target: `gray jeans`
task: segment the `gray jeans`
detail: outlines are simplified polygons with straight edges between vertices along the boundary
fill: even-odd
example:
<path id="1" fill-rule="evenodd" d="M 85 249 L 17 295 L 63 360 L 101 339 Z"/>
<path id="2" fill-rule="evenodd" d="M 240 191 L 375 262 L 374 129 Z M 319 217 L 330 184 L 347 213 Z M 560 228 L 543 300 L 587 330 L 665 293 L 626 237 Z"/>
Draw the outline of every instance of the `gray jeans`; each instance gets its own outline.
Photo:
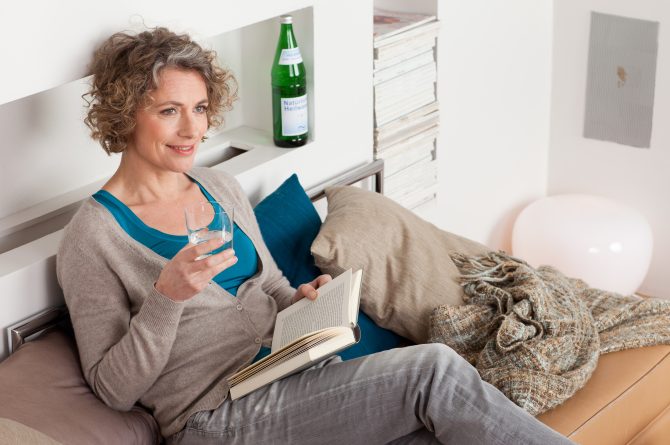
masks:
<path id="1" fill-rule="evenodd" d="M 516 445 L 521 444 L 568 444 L 573 443 L 547 427 L 513 403 L 494 387 L 481 380 L 476 370 L 449 347 L 439 344 L 427 344 L 392 350 L 345 362 L 336 357 L 309 369 L 269 385 L 235 401 L 226 400 L 217 410 L 199 412 L 191 416 L 183 430 L 168 438 L 168 444 L 341 444 L 427 443 Z"/>

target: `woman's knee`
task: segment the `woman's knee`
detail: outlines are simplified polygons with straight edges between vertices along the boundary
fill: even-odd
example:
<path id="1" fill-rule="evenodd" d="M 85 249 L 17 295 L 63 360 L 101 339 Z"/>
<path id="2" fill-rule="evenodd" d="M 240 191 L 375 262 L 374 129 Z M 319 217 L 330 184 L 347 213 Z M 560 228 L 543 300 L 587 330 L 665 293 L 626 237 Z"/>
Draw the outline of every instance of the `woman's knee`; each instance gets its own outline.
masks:
<path id="1" fill-rule="evenodd" d="M 380 372 L 384 372 L 390 369 L 394 369 L 397 373 L 404 369 L 411 370 L 415 369 L 432 370 L 444 373 L 448 373 L 450 369 L 469 364 L 452 349 L 444 344 L 432 343 L 428 343 L 389 350 L 369 356 L 360 363 L 367 363 L 375 368 L 379 368 Z"/>
<path id="2" fill-rule="evenodd" d="M 446 345 L 441 343 L 427 343 L 416 346 L 421 349 L 422 353 L 434 356 L 443 359 L 452 359 L 455 357 L 460 357 L 453 349 Z"/>
<path id="3" fill-rule="evenodd" d="M 464 359 L 457 354 L 453 349 L 443 344 L 437 343 L 429 343 L 413 346 L 416 349 L 412 352 L 416 356 L 416 360 L 423 362 L 433 367 L 439 367 L 444 368 L 464 363 Z"/>

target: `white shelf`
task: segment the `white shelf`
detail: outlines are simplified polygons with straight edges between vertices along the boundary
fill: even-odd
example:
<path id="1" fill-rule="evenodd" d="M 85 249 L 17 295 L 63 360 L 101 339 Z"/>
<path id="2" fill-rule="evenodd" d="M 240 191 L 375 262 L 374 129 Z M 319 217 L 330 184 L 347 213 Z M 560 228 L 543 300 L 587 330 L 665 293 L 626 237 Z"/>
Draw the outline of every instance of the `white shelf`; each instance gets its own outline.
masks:
<path id="1" fill-rule="evenodd" d="M 280 148 L 273 145 L 272 136 L 269 132 L 246 126 L 241 126 L 234 129 L 220 133 L 206 141 L 200 148 L 194 163 L 197 166 L 208 166 L 225 171 L 234 176 L 238 175 L 292 152 L 297 149 Z M 67 213 L 73 213 L 83 200 L 95 193 L 109 179 L 106 177 L 99 180 L 33 206 L 24 210 L 0 219 L 0 240 L 42 224 L 47 224 L 56 218 Z M 50 231 L 58 230 L 63 227 L 63 221 L 57 221 Z M 8 248 L 0 249 L 0 252 L 12 249 L 11 241 Z M 311 146 L 309 142 L 301 148 Z"/>
<path id="2" fill-rule="evenodd" d="M 301 147 L 295 148 L 282 148 L 275 146 L 270 132 L 246 126 L 242 126 L 233 130 L 223 133 L 212 138 L 207 144 L 211 142 L 216 144 L 219 150 L 223 147 L 234 147 L 245 151 L 246 152 L 223 162 L 207 163 L 199 163 L 196 159 L 196 165 L 205 165 L 222 170 L 234 176 L 242 174 L 273 160 L 290 153 L 310 147 L 313 141 L 309 140 L 307 144 Z"/>
<path id="3" fill-rule="evenodd" d="M 34 182 L 23 176 L 16 182 L 28 199 L 5 193 L 0 196 L 0 254 L 62 228 L 72 216 L 82 201 L 100 189 L 116 169 L 118 156 L 111 158 L 101 156 L 97 144 L 89 138 L 88 130 L 81 122 L 84 116 L 81 96 L 88 88 L 88 80 L 83 75 L 69 73 L 77 78 L 67 85 L 60 81 L 47 90 L 33 81 L 29 87 L 41 88 L 33 95 L 19 97 L 9 103 L 0 103 L 4 125 L 0 125 L 10 146 L 21 144 L 22 156 L 13 157 L 7 167 L 9 178 L 35 165 Z M 234 107 L 225 114 L 226 128 L 232 129 L 217 134 L 201 145 L 195 161 L 196 166 L 216 166 L 236 176 L 293 151 L 274 147 L 272 140 L 271 92 L 269 74 L 279 30 L 279 14 L 292 14 L 300 35 L 301 54 L 313 73 L 317 72 L 314 61 L 314 0 L 284 0 L 261 8 L 243 8 L 229 21 L 207 19 L 208 25 L 192 16 L 183 23 L 198 23 L 197 30 L 169 26 L 179 32 L 187 32 L 207 47 L 216 51 L 222 65 L 236 76 L 238 98 Z M 93 40 L 86 42 L 86 56 L 79 54 L 78 61 L 88 60 L 90 50 L 100 37 L 97 31 Z M 315 109 L 315 95 L 313 80 L 308 85 L 311 110 Z M 315 118 L 310 114 L 310 132 L 315 130 Z M 118 12 L 125 19 L 127 12 L 121 7 Z M 54 150 L 54 140 L 60 149 Z M 70 42 L 79 45 L 80 40 Z"/>

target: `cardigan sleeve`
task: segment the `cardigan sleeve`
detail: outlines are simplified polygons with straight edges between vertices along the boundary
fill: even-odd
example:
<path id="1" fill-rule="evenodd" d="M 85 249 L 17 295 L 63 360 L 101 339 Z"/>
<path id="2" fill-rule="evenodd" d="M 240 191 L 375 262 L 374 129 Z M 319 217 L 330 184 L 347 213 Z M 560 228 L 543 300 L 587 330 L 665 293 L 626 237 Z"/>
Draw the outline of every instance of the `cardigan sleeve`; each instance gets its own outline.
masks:
<path id="1" fill-rule="evenodd" d="M 84 377 L 97 396 L 113 409 L 128 411 L 156 381 L 168 360 L 176 335 L 184 303 L 175 302 L 157 292 L 152 284 L 148 286 L 143 304 L 137 314 L 131 315 L 129 300 L 123 285 L 105 257 L 105 247 L 96 243 L 96 237 L 68 226 L 57 256 L 57 277 L 63 291 L 75 332 Z"/>

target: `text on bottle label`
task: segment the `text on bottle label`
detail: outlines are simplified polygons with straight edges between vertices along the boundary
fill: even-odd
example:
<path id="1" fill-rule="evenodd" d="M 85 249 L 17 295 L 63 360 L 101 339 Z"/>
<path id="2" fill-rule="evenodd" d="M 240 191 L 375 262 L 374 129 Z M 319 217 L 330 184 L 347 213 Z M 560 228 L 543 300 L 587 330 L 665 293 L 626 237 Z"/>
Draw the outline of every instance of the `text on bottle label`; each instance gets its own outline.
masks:
<path id="1" fill-rule="evenodd" d="M 295 47 L 296 48 L 282 49 L 280 57 L 278 63 L 280 65 L 292 65 L 297 64 L 303 62 L 299 48 Z"/>
<path id="2" fill-rule="evenodd" d="M 285 136 L 295 136 L 307 133 L 308 129 L 308 119 L 307 96 L 303 94 L 303 96 L 288 98 L 282 98 L 280 103 L 281 107 L 282 135 Z"/>

